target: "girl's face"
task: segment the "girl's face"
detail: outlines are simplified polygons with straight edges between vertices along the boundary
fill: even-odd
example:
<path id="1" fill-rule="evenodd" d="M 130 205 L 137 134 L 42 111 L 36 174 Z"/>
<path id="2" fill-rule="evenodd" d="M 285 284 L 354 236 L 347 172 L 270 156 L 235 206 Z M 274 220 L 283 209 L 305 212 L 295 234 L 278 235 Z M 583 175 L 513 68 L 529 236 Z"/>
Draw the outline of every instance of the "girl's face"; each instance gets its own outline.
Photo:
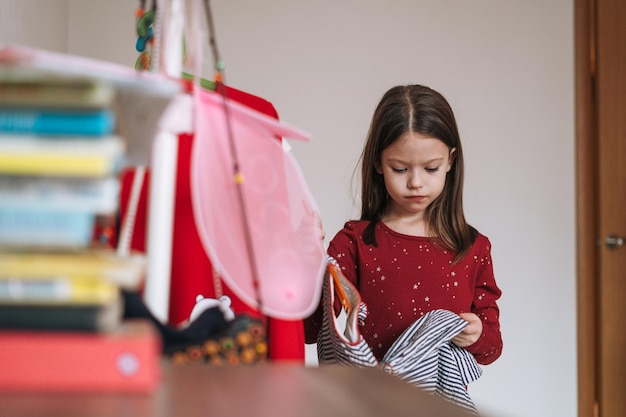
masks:
<path id="1" fill-rule="evenodd" d="M 386 189 L 391 199 L 387 214 L 402 216 L 418 214 L 422 215 L 424 211 L 441 193 L 444 187 L 447 173 L 451 168 L 453 160 L 454 149 L 450 149 L 444 142 L 438 139 L 413 132 L 407 132 L 401 136 L 391 145 L 382 152 L 380 164 L 376 168 L 377 172 L 383 175 Z"/>

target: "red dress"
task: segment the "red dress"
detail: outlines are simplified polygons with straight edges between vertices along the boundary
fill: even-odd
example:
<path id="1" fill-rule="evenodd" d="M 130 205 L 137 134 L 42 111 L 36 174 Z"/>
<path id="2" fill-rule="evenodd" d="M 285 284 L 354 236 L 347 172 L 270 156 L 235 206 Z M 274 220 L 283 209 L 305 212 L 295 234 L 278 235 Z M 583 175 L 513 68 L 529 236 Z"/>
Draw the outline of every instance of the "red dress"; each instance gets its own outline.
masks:
<path id="1" fill-rule="evenodd" d="M 381 222 L 377 223 L 375 234 L 378 246 L 366 245 L 362 240 L 363 232 L 369 221 L 353 221 L 345 224 L 344 228 L 334 237 L 327 251 L 340 265 L 344 274 L 358 289 L 369 313 L 360 331 L 378 360 L 382 358 L 394 341 L 414 322 L 426 313 L 436 309 L 445 309 L 455 313 L 472 312 L 479 316 L 483 324 L 483 331 L 478 341 L 466 348 L 482 364 L 488 364 L 496 360 L 501 354 L 502 344 L 499 321 L 499 309 L 496 303 L 501 294 L 494 277 L 491 255 L 491 244 L 485 236 L 479 234 L 466 256 L 455 264 L 451 264 L 455 254 L 440 247 L 430 238 L 404 235 L 393 231 Z M 318 321 L 313 319 L 306 322 L 308 327 Z M 307 333 L 315 333 L 315 329 L 307 329 Z"/>

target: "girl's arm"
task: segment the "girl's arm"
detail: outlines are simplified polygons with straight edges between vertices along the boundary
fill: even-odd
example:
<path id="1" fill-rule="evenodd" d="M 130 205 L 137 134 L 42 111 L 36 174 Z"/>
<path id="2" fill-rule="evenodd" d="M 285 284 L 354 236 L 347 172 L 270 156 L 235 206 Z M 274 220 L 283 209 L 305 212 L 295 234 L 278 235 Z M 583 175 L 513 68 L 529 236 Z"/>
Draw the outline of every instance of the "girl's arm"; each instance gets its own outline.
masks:
<path id="1" fill-rule="evenodd" d="M 476 359 L 478 363 L 485 365 L 492 363 L 501 355 L 503 345 L 500 328 L 499 315 L 499 309 L 497 302 L 501 295 L 501 291 L 498 287 L 495 280 L 491 258 L 490 249 L 491 245 L 487 242 L 483 253 L 481 265 L 476 276 L 474 297 L 471 312 L 479 318 L 482 325 L 482 329 L 477 340 L 465 347 Z M 476 331 L 477 325 L 474 321 L 470 321 L 470 325 L 465 329 L 469 332 Z M 465 342 L 469 341 L 475 335 L 469 336 L 466 334 Z"/>

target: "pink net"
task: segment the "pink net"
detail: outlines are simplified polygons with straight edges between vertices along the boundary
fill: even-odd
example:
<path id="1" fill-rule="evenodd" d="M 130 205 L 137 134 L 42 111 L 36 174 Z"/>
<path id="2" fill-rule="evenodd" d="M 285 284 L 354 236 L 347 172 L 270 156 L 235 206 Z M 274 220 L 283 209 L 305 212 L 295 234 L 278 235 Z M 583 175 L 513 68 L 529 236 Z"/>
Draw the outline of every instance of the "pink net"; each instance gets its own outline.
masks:
<path id="1" fill-rule="evenodd" d="M 195 136 L 191 160 L 191 181 L 193 210 L 201 240 L 214 265 L 216 271 L 243 301 L 269 316 L 285 319 L 301 319 L 311 314 L 318 305 L 325 264 L 325 253 L 320 235 L 318 211 L 297 163 L 291 154 L 284 151 L 277 136 L 306 140 L 310 137 L 301 131 L 232 101 L 228 101 L 228 111 L 242 181 L 237 182 L 235 178 L 223 98 L 215 93 L 201 90 L 196 93 Z M 253 260 L 257 273 L 253 269 L 242 213 L 247 220 Z M 245 213 L 238 196 L 237 186 L 242 191 Z M 258 298 L 255 286 L 255 274 L 258 281 Z"/>

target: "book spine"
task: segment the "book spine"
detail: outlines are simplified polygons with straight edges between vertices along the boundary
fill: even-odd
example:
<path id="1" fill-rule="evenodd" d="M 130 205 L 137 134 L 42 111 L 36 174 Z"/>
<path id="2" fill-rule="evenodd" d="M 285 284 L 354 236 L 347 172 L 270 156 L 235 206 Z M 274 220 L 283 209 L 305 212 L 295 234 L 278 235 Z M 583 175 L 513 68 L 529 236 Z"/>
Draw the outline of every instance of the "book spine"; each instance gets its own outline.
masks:
<path id="1" fill-rule="evenodd" d="M 105 108 L 111 105 L 116 91 L 110 84 L 92 80 L 78 79 L 50 79 L 39 76 L 28 76 L 16 77 L 0 80 L 0 106 L 7 107 L 28 107 L 47 108 L 88 109 Z"/>
<path id="2" fill-rule="evenodd" d="M 0 331 L 10 329 L 23 331 L 28 330 L 99 332 L 112 331 L 122 323 L 122 313 L 121 300 L 116 300 L 107 305 L 93 304 L 68 304 L 64 305 L 56 304 L 49 305 L 13 304 L 0 305 Z"/>
<path id="3" fill-rule="evenodd" d="M 95 217 L 92 213 L 62 210 L 50 210 L 43 207 L 35 207 L 27 211 L 22 208 L 0 207 L 0 245 L 23 246 L 79 247 L 86 247 L 90 244 L 95 224 Z"/>
<path id="4" fill-rule="evenodd" d="M 65 305 L 69 304 L 80 305 L 104 305 L 119 299 L 119 288 L 113 283 L 101 277 L 85 275 L 72 277 L 58 274 L 51 274 L 33 277 L 22 277 L 18 276 L 0 277 L 0 306 L 9 305 Z"/>
<path id="5" fill-rule="evenodd" d="M 35 278 L 54 275 L 68 277 L 94 276 L 108 280 L 123 288 L 136 289 L 141 285 L 146 271 L 146 255 L 134 253 L 121 257 L 107 251 L 103 252 L 97 251 L 58 252 L 0 251 L 0 278 L 21 277 Z"/>
<path id="6" fill-rule="evenodd" d="M 52 111 L 44 109 L 2 109 L 0 113 L 0 132 L 17 133 L 27 133 L 45 135 L 71 135 L 96 136 L 107 135 L 113 133 L 115 117 L 112 111 L 103 109 L 95 111 Z"/>
<path id="7" fill-rule="evenodd" d="M 57 178 L 14 176 L 0 176 L 0 212 L 5 207 L 25 208 L 30 209 L 44 205 L 48 208 L 55 209 L 68 209 L 74 211 L 83 211 L 104 214 L 109 214 L 117 211 L 118 203 L 119 184 L 116 178 Z"/>
<path id="8" fill-rule="evenodd" d="M 149 322 L 124 322 L 118 331 L 102 333 L 28 331 L 0 331 L 0 391 L 13 392 L 32 392 L 37 391 L 75 393 L 104 393 L 108 392 L 131 393 L 150 393 L 158 386 L 161 377 L 160 362 L 160 342 L 155 329 Z"/>
<path id="9" fill-rule="evenodd" d="M 96 140 L 84 139 L 65 139 L 45 140 L 32 136 L 22 137 L 18 135 L 4 136 L 0 135 L 0 174 L 21 175 L 37 175 L 83 177 L 101 177 L 117 173 L 124 161 L 125 145 L 121 138 L 114 136 L 107 136 Z"/>

